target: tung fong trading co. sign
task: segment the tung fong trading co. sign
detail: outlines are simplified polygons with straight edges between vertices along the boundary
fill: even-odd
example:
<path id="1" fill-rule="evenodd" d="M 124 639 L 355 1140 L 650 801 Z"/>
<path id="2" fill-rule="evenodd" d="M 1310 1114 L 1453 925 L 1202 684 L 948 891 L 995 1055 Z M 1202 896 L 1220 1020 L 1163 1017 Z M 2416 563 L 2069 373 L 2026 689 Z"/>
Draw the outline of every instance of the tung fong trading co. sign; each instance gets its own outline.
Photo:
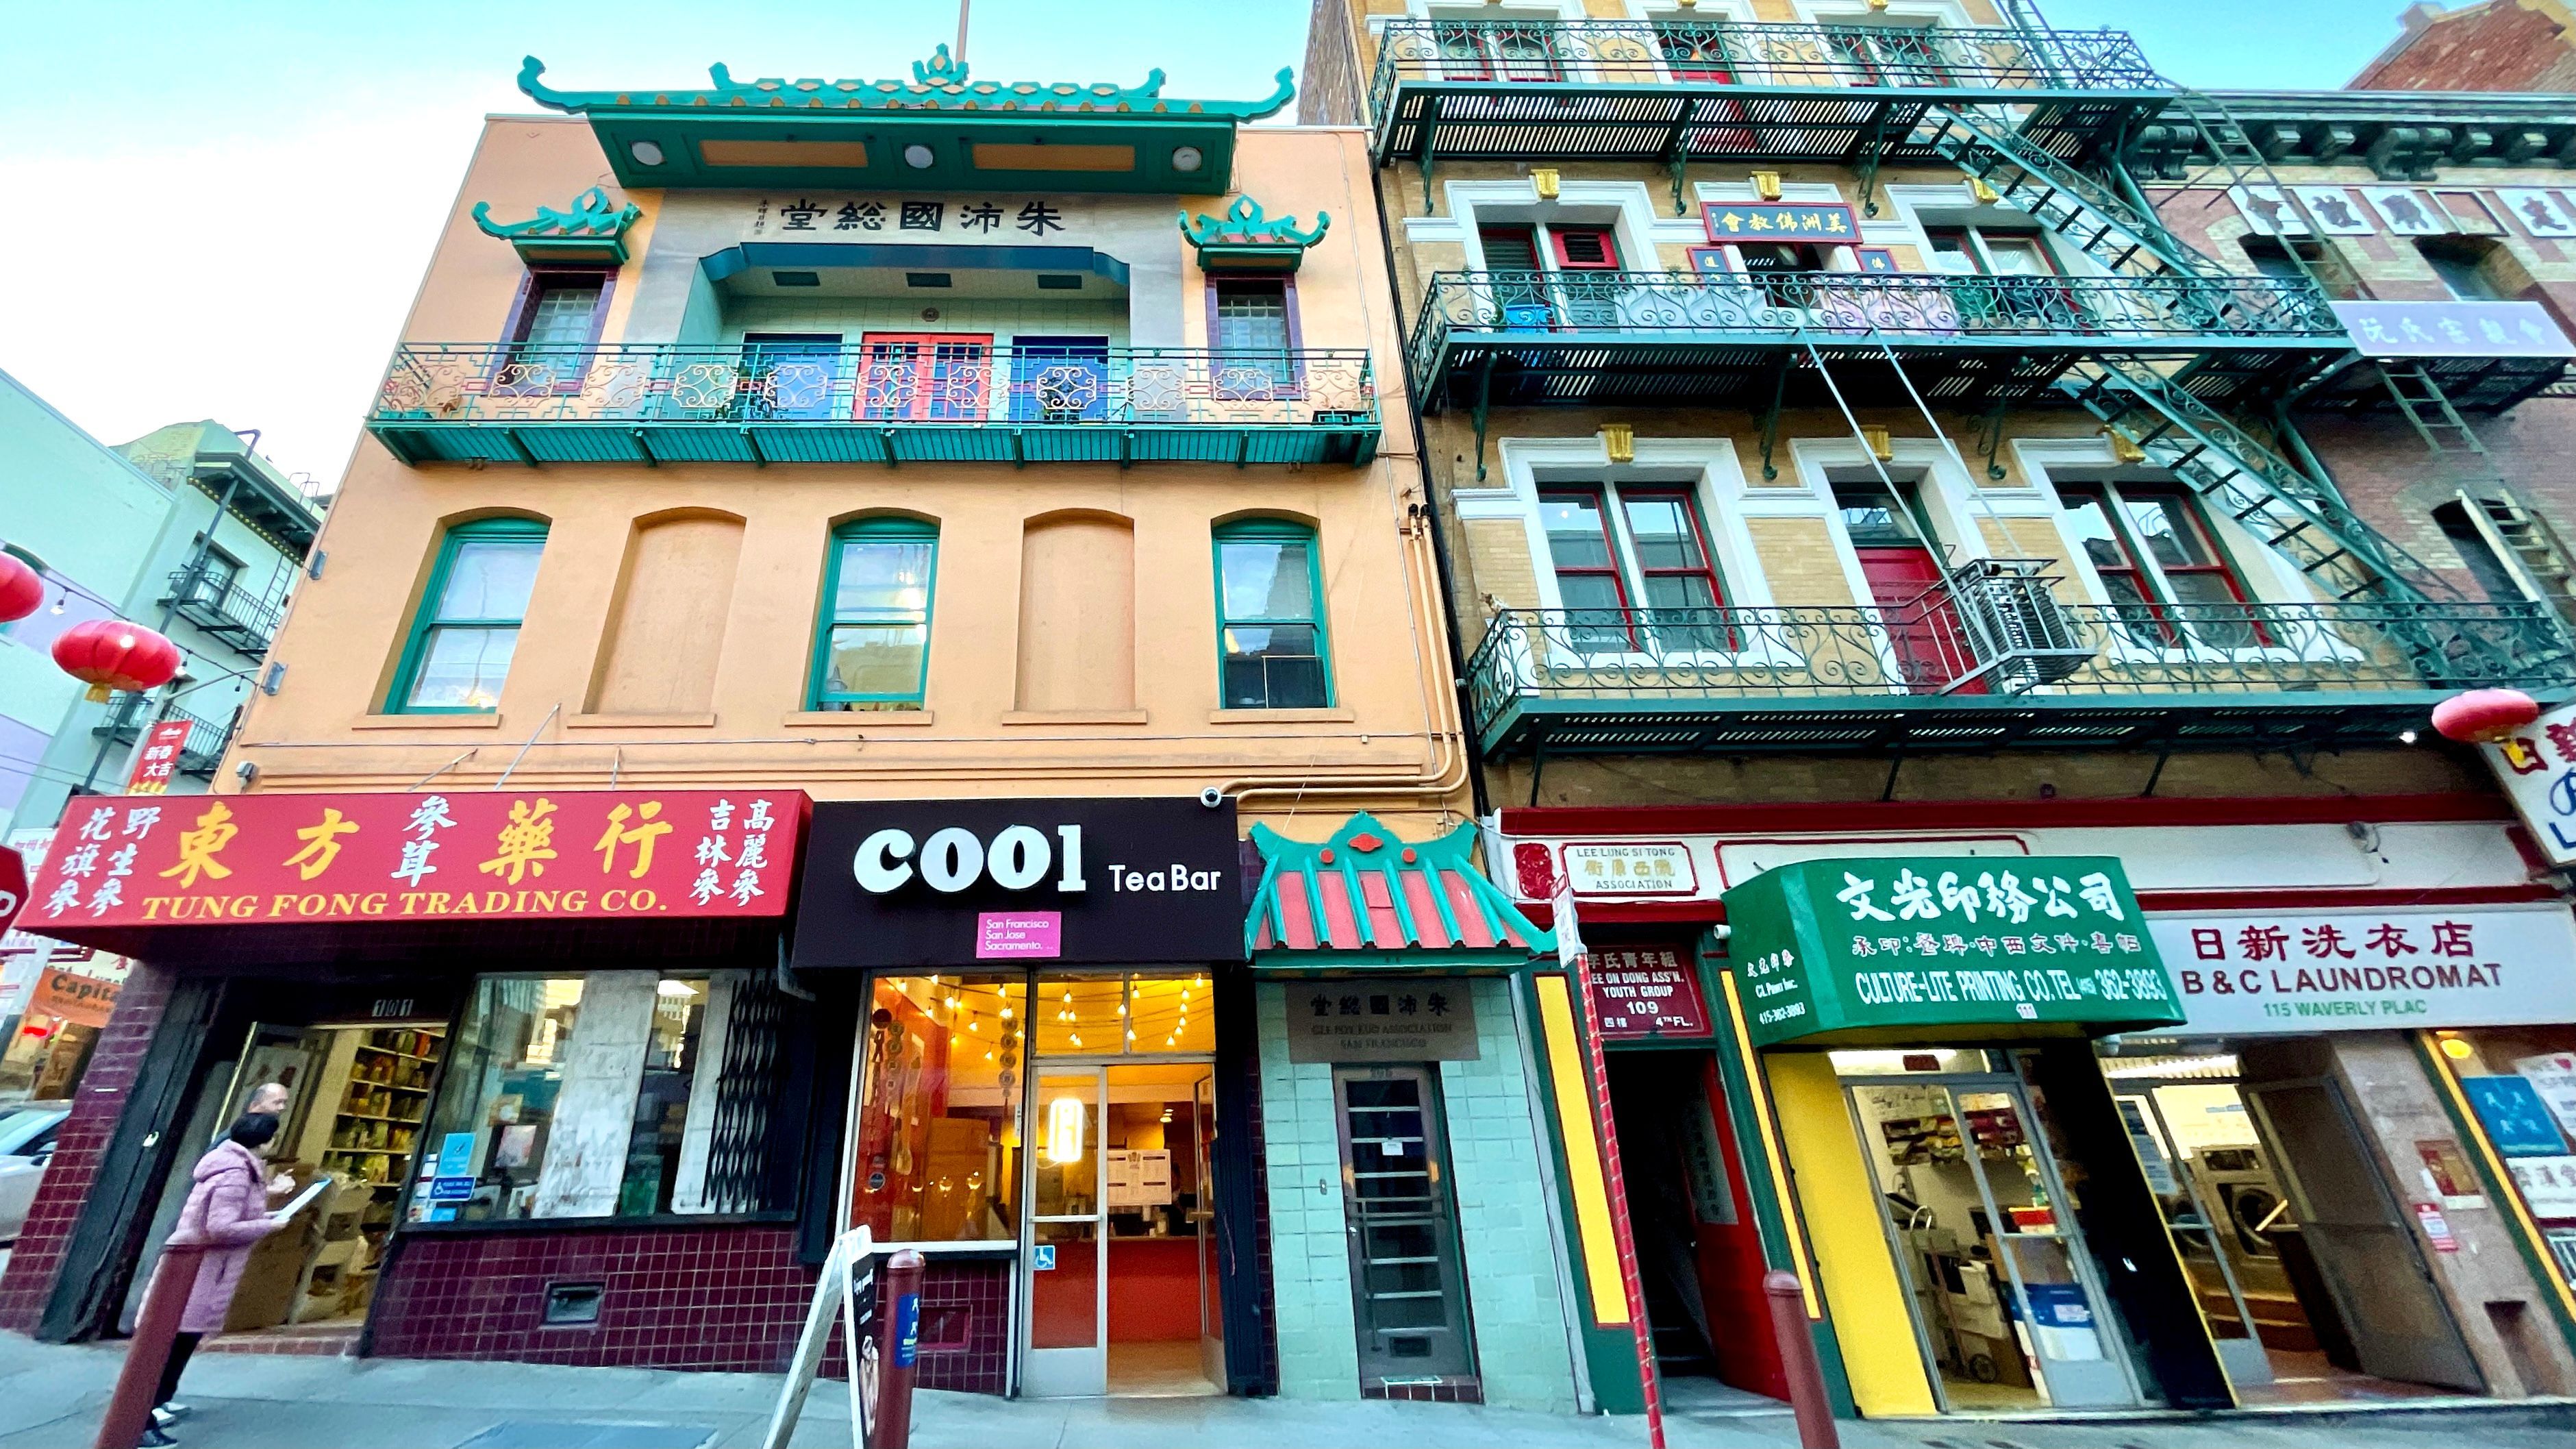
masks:
<path id="1" fill-rule="evenodd" d="M 1198 963 L 1243 959 L 1245 906 L 1233 804 L 1207 807 L 1194 798 L 820 802 L 815 808 L 793 954 L 797 967 L 956 967 L 973 965 Z"/>
<path id="2" fill-rule="evenodd" d="M 1728 953 L 1751 1037 L 1756 1046 L 1819 1038 L 1846 1041 L 1930 1041 L 2011 1034 L 1994 1029 L 2056 1025 L 2103 1031 L 2180 1021 L 2173 989 L 2118 860 L 2107 857 L 1892 857 L 1813 860 L 1773 868 L 1727 891 Z"/>
<path id="3" fill-rule="evenodd" d="M 2436 910 L 2182 913 L 2156 915 L 2148 925 L 2176 977 L 2189 1033 L 2215 1035 L 2260 1035 L 2342 1030 L 2445 1028 L 2576 1021 L 2576 919 L 2563 904 Z"/>

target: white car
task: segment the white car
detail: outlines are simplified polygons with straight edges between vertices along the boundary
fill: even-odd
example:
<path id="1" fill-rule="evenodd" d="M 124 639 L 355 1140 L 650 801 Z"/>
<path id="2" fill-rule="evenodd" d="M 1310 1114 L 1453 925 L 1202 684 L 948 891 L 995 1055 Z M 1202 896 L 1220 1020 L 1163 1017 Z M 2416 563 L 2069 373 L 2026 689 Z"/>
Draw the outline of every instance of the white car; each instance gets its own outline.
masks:
<path id="1" fill-rule="evenodd" d="M 14 1242 L 22 1228 L 42 1176 L 52 1154 L 58 1129 L 69 1113 L 69 1104 L 31 1102 L 0 1109 L 0 1243 Z"/>

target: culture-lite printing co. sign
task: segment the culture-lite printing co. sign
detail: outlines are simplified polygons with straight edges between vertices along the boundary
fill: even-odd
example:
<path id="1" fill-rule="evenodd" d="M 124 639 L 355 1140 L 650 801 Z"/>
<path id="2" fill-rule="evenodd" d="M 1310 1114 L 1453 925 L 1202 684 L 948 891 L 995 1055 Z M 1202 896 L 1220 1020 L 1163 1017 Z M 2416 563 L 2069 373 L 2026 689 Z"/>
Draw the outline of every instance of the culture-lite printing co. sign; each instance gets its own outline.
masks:
<path id="1" fill-rule="evenodd" d="M 1242 960 L 1244 905 L 1234 806 L 1183 799 L 829 801 L 816 805 L 793 957 L 797 967 L 955 967 L 980 961 L 1108 964 Z"/>
<path id="2" fill-rule="evenodd" d="M 2107 857 L 1826 858 L 1775 867 L 1726 892 L 1729 959 L 1755 1045 L 1819 1038 L 1848 1042 L 1966 1040 L 2049 1024 L 2104 1031 L 2180 1021 L 2175 993 L 2118 860 Z"/>
<path id="3" fill-rule="evenodd" d="M 2563 904 L 2531 906 L 2429 910 L 2181 913 L 2155 915 L 2149 928 L 2174 972 L 2190 1032 L 2227 1035 L 2302 1033 L 2331 1030 L 2418 1029 L 2576 1021 L 2576 919 Z"/>

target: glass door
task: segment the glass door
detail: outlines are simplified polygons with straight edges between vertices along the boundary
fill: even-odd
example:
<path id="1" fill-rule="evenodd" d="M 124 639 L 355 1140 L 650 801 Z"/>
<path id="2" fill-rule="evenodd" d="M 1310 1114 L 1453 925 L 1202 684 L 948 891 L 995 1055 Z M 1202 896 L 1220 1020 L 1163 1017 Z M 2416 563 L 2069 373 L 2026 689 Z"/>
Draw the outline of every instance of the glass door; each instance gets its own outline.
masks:
<path id="1" fill-rule="evenodd" d="M 2230 1383 L 2240 1389 L 2271 1383 L 2274 1377 L 2254 1312 L 2219 1237 L 2219 1228 L 2190 1173 L 2181 1169 L 2184 1156 L 2152 1085 L 2146 1093 L 2117 1096 L 2116 1103 L 2211 1334 Z"/>
<path id="2" fill-rule="evenodd" d="M 1032 1103 L 1032 1149 L 1026 1153 L 1030 1214 L 1021 1253 L 1023 1324 L 1021 1391 L 1029 1397 L 1098 1396 L 1108 1391 L 1102 1122 L 1108 1084 L 1105 1067 L 1058 1067 L 1038 1075 Z"/>
<path id="3" fill-rule="evenodd" d="M 1335 1077 L 1360 1372 L 1363 1382 L 1432 1382 L 1473 1372 L 1463 1274 L 1433 1078 L 1425 1067 L 1336 1068 Z"/>
<path id="4" fill-rule="evenodd" d="M 1865 1152 L 1871 1158 L 1893 1245 L 1908 1286 L 1920 1341 L 1936 1367 L 1946 1407 L 1957 1409 L 2132 1406 L 2139 1398 L 2115 1330 L 2100 1314 L 2106 1299 L 2044 1141 L 2030 1129 L 2035 1117 L 2017 1081 L 1995 1078 L 1856 1083 L 1847 1086 Z"/>
<path id="5" fill-rule="evenodd" d="M 1193 1131 L 1195 1151 L 1194 1201 L 1188 1216 L 1196 1229 L 1199 1256 L 1200 1314 L 1199 1348 L 1202 1372 L 1211 1384 L 1223 1387 L 1229 1383 L 1224 1346 L 1223 1307 L 1220 1295 L 1220 1246 L 1216 1234 L 1214 1167 L 1216 1144 L 1216 1113 L 1213 1071 L 1197 1080 L 1193 1089 Z"/>

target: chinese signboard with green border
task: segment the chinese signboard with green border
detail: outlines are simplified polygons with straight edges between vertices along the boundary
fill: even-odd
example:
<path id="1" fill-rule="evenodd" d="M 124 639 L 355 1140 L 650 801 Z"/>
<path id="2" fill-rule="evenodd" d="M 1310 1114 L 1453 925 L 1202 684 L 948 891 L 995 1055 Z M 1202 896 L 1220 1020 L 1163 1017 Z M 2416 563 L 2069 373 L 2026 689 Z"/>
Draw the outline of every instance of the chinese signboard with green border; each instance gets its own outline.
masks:
<path id="1" fill-rule="evenodd" d="M 2118 861 L 2108 857 L 1894 857 L 1807 861 L 1770 870 L 1726 892 L 1730 958 L 1756 1046 L 1820 1039 L 1841 1043 L 1963 1040 L 2071 1030 L 2092 1034 L 2179 1023 L 2178 999 Z"/>

